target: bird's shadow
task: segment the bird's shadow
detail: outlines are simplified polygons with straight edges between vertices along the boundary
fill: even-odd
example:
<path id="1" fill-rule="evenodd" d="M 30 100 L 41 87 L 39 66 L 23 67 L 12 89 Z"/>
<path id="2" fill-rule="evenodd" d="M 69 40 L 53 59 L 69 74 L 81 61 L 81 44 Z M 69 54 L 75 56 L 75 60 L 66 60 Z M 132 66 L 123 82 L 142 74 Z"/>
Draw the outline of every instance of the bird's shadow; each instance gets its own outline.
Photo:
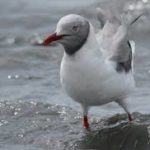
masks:
<path id="1" fill-rule="evenodd" d="M 79 146 L 79 149 L 105 150 L 150 150 L 150 136 L 149 132 L 150 128 L 149 123 L 141 123 L 141 121 L 137 122 L 128 123 L 127 121 L 113 122 L 111 122 L 112 120 L 114 121 L 113 118 L 110 118 L 106 124 L 100 127 L 100 128 L 93 131 L 92 132 L 93 128 L 89 131 L 87 131 L 81 140 L 77 145 Z"/>

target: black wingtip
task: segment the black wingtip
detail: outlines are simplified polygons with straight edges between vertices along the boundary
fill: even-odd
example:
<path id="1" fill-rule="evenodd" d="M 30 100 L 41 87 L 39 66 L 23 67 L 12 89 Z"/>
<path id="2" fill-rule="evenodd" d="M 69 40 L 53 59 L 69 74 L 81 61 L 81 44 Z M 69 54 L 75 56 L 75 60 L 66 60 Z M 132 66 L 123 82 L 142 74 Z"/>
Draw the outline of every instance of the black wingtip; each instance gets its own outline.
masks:
<path id="1" fill-rule="evenodd" d="M 135 19 L 131 21 L 130 25 L 132 25 L 139 20 L 139 17 L 140 19 L 143 15 L 143 13 L 141 14 L 135 18 L 133 18 Z"/>

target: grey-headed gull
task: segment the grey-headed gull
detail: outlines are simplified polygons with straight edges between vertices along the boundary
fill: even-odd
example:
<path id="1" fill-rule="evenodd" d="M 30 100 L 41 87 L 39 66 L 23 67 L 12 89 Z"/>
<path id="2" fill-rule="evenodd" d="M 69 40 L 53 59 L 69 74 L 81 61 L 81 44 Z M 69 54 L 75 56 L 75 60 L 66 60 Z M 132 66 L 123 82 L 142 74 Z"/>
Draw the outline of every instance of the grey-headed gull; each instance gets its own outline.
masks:
<path id="1" fill-rule="evenodd" d="M 132 118 L 127 106 L 126 101 L 127 96 L 135 89 L 134 83 L 133 70 L 132 66 L 133 60 L 134 42 L 128 41 L 128 26 L 134 22 L 138 17 L 131 22 L 130 23 L 126 23 L 120 20 L 115 17 L 108 18 L 102 14 L 102 29 L 96 34 L 91 23 L 85 18 L 79 15 L 73 14 L 69 14 L 69 15 L 62 17 L 59 21 L 57 25 L 55 33 L 49 36 L 43 41 L 43 45 L 47 45 L 52 42 L 57 41 L 63 45 L 64 49 L 64 55 L 62 59 L 60 73 L 60 77 L 62 86 L 70 97 L 81 104 L 83 111 L 83 125 L 85 128 L 89 128 L 88 115 L 88 111 L 91 106 L 96 106 L 105 104 L 114 101 L 118 103 L 125 111 L 128 115 L 129 122 Z"/>

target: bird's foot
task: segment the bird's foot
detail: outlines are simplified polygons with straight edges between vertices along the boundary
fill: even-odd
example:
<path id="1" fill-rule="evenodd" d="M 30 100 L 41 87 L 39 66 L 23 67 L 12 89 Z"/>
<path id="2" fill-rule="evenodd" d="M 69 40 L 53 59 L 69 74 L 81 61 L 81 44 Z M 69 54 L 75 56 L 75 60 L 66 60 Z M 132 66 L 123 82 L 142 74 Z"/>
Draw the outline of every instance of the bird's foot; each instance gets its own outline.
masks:
<path id="1" fill-rule="evenodd" d="M 89 117 L 85 116 L 83 118 L 83 126 L 85 129 L 89 129 L 89 125 L 88 118 Z"/>
<path id="2" fill-rule="evenodd" d="M 129 112 L 128 115 L 128 119 L 130 124 L 133 120 L 133 118 L 131 114 Z"/>

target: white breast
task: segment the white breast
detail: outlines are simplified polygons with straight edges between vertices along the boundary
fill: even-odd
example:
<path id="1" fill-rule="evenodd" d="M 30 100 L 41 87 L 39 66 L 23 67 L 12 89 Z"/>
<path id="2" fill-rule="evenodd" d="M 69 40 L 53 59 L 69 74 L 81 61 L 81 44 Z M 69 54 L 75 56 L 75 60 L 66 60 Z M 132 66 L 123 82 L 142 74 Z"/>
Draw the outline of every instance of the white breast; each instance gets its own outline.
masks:
<path id="1" fill-rule="evenodd" d="M 100 65 L 103 63 L 96 59 L 91 61 L 90 60 L 86 61 L 69 61 L 65 56 L 63 59 L 61 67 L 61 82 L 63 87 L 66 91 L 70 97 L 71 97 L 75 100 L 85 105 L 99 105 L 120 99 L 126 97 L 132 89 L 134 84 L 132 75 L 130 74 L 127 75 L 123 73 L 119 74 L 114 71 L 110 71 L 114 68 L 109 67 L 106 69 L 104 64 L 103 64 L 104 66 Z"/>

